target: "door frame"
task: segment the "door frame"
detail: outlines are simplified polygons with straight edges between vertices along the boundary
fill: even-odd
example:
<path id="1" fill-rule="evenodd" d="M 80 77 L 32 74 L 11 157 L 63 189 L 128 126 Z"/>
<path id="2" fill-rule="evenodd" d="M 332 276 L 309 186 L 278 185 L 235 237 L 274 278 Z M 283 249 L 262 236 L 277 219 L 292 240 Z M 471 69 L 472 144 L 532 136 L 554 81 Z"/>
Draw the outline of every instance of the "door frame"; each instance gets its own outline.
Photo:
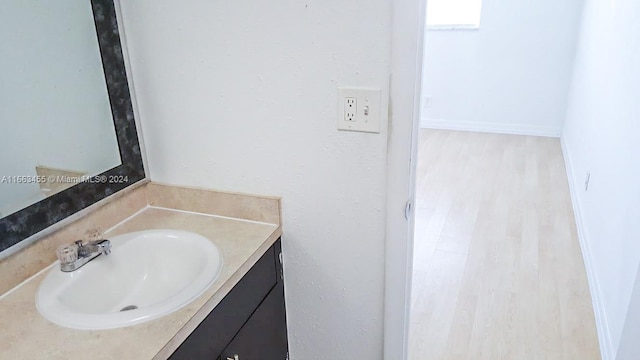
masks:
<path id="1" fill-rule="evenodd" d="M 387 158 L 387 189 L 385 258 L 384 331 L 384 360 L 408 359 L 408 344 L 413 252 L 413 238 L 415 195 L 415 181 L 417 146 L 419 126 L 423 55 L 425 21 L 426 17 L 426 0 L 393 0 L 392 4 L 389 131 Z"/>

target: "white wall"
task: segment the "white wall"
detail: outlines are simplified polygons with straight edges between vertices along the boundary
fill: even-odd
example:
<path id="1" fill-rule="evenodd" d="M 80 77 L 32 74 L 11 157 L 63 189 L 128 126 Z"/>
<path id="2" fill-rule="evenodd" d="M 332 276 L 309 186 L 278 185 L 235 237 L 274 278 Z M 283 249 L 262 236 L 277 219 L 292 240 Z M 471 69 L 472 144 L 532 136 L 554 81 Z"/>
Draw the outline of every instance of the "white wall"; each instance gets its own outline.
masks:
<path id="1" fill-rule="evenodd" d="M 383 88 L 383 99 L 388 98 L 391 3 L 387 0 L 321 1 L 282 1 L 276 2 L 244 1 L 215 2 L 200 0 L 181 1 L 162 0 L 142 2 L 121 2 L 152 181 L 262 194 L 283 196 L 285 271 L 291 358 L 295 360 L 348 359 L 382 359 L 387 119 L 383 116 L 380 135 L 336 131 L 336 88 L 340 85 L 369 86 Z"/>
<path id="2" fill-rule="evenodd" d="M 480 30 L 426 30 L 425 67 L 423 75 L 423 97 L 431 96 L 430 107 L 423 105 L 422 126 L 439 128 L 540 135 L 559 136 L 564 117 L 581 11 L 583 0 L 565 0 L 513 1 L 483 0 Z"/>
<path id="3" fill-rule="evenodd" d="M 620 342 L 620 345 L 617 351 L 616 360 L 637 360 L 640 356 L 640 342 L 637 340 L 640 339 L 640 277 L 637 273 L 630 304 Z"/>
<path id="4" fill-rule="evenodd" d="M 120 156 L 102 66 L 90 3 L 78 1 L 66 2 L 7 0 L 2 3 L 0 14 L 0 110 L 1 129 L 0 134 L 0 179 L 4 176 L 36 176 L 35 166 L 40 165 L 63 169 L 83 171 L 93 175 L 120 164 Z M 7 214 L 41 199 L 42 195 L 37 184 L 18 184 L 0 183 L 0 212 Z"/>
<path id="5" fill-rule="evenodd" d="M 634 0 L 587 0 L 585 7 L 565 127 L 563 133 L 563 144 L 569 172 L 578 224 L 581 228 L 581 239 L 595 307 L 601 344 L 608 359 L 613 359 L 620 342 L 640 260 L 640 165 L 640 103 L 637 98 L 640 93 L 640 25 L 640 3 Z M 584 190 L 585 174 L 591 172 L 589 190 Z"/>

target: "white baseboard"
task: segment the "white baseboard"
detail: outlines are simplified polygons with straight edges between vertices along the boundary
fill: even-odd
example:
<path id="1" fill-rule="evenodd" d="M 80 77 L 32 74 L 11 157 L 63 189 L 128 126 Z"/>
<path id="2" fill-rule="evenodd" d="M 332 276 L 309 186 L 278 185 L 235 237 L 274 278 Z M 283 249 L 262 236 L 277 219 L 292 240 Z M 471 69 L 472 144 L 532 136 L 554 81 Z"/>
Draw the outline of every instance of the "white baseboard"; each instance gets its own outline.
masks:
<path id="1" fill-rule="evenodd" d="M 560 128 L 538 126 L 523 124 L 488 123 L 484 122 L 455 121 L 438 119 L 421 118 L 420 127 L 423 128 L 449 130 L 469 131 L 508 134 L 553 137 L 560 137 Z"/>
<path id="2" fill-rule="evenodd" d="M 596 276 L 589 244 L 585 231 L 580 202 L 577 193 L 579 189 L 575 180 L 572 160 L 566 138 L 567 137 L 561 136 L 561 143 L 574 213 L 576 224 L 578 237 L 582 252 L 591 295 L 595 318 L 597 332 L 599 341 L 602 360 L 613 360 L 615 355 L 612 345 L 608 322 L 601 294 L 600 286 Z"/>

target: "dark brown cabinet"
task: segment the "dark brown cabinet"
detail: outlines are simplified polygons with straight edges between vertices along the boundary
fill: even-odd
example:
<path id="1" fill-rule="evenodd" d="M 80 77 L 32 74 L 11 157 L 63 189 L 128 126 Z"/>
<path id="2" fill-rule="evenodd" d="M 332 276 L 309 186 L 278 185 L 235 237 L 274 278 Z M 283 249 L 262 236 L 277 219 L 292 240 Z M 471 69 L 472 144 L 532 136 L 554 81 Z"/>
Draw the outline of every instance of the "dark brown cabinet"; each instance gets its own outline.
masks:
<path id="1" fill-rule="evenodd" d="M 262 257 L 171 356 L 170 360 L 228 360 L 286 360 L 288 356 L 288 349 L 284 292 L 281 258 L 281 244 L 279 239 Z"/>

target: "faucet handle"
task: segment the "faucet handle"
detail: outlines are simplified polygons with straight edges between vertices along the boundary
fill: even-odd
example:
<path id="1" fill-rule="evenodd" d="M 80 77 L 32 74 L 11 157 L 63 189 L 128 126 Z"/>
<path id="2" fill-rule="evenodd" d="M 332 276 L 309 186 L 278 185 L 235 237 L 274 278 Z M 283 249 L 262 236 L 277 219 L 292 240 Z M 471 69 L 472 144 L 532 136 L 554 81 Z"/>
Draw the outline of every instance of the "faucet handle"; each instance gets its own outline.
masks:
<path id="1" fill-rule="evenodd" d="M 110 240 L 106 239 L 105 239 L 98 241 L 97 245 L 101 252 L 105 255 L 109 255 L 111 252 L 111 244 Z"/>
<path id="2" fill-rule="evenodd" d="M 61 263 L 71 263 L 77 260 L 78 256 L 78 246 L 77 242 L 73 244 L 62 245 L 57 249 L 56 254 L 58 258 Z"/>

